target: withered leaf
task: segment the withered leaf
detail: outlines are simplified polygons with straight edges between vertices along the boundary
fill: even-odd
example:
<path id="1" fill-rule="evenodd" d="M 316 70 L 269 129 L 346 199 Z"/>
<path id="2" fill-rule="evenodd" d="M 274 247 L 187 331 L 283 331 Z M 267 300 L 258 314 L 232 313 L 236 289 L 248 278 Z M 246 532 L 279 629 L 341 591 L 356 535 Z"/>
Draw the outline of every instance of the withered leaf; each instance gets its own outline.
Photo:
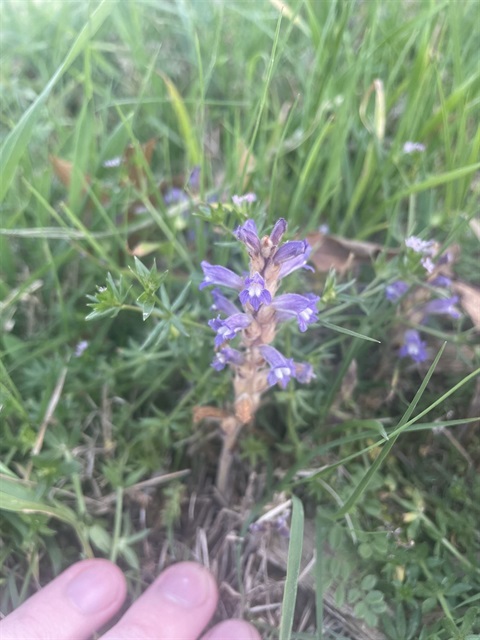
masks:
<path id="1" fill-rule="evenodd" d="M 141 184 L 146 180 L 146 176 L 144 168 L 141 164 L 137 162 L 135 152 L 135 145 L 129 144 L 126 148 L 123 155 L 123 161 L 127 169 L 128 175 L 131 182 L 137 189 L 141 189 Z M 150 166 L 153 153 L 157 140 L 156 138 L 151 138 L 145 143 L 141 145 L 141 149 L 145 158 L 147 165 Z"/>
<path id="2" fill-rule="evenodd" d="M 161 242 L 140 242 L 132 247 L 129 246 L 129 243 L 127 243 L 126 248 L 128 253 L 135 256 L 139 257 L 143 257 L 152 253 L 155 251 L 159 250 L 161 246 Z"/>
<path id="3" fill-rule="evenodd" d="M 49 159 L 52 165 L 54 172 L 57 177 L 66 187 L 70 187 L 72 176 L 74 170 L 74 166 L 72 162 L 58 157 L 50 154 Z M 90 179 L 88 175 L 84 179 L 86 183 L 90 183 Z"/>
<path id="4" fill-rule="evenodd" d="M 463 282 L 459 280 L 456 280 L 452 282 L 452 287 L 455 293 L 459 295 L 460 300 L 460 304 L 464 311 L 468 314 L 477 330 L 480 329 L 480 288 L 474 286 Z"/>
<path id="5" fill-rule="evenodd" d="M 377 258 L 380 253 L 385 251 L 389 258 L 393 257 L 400 252 L 395 249 L 386 249 L 381 245 L 373 242 L 353 240 L 334 235 L 318 232 L 307 236 L 307 240 L 312 247 L 311 260 L 319 272 L 327 272 L 333 267 L 338 273 L 343 274 L 351 268 L 367 262 L 370 262 Z"/>
<path id="6" fill-rule="evenodd" d="M 228 418 L 230 414 L 223 410 L 216 407 L 210 406 L 193 406 L 193 423 L 198 424 L 204 420 L 217 422 L 221 422 L 227 418 Z"/>

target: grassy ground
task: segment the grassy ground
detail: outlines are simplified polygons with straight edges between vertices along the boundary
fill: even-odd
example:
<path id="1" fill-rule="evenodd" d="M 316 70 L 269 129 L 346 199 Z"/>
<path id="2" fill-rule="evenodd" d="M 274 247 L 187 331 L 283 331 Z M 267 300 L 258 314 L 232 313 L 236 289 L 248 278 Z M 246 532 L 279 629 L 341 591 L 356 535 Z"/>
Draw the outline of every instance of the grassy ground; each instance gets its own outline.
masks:
<path id="1" fill-rule="evenodd" d="M 292 0 L 288 6 L 274 0 L 46 2 L 4 0 L 1 4 L 1 73 L 0 386 L 0 612 L 6 613 L 71 562 L 88 554 L 109 556 L 126 570 L 134 597 L 164 564 L 178 558 L 197 558 L 210 564 L 222 584 L 223 604 L 218 617 L 236 613 L 255 621 L 266 638 L 327 638 L 449 639 L 478 638 L 480 480 L 478 306 L 478 208 L 480 156 L 478 38 L 480 12 L 478 1 L 409 2 Z M 280 215 L 288 219 L 288 239 L 309 237 L 316 272 L 291 275 L 298 290 L 321 295 L 319 322 L 300 336 L 290 324 L 283 325 L 275 343 L 286 353 L 314 365 L 315 381 L 271 390 L 241 436 L 232 467 L 228 505 L 214 489 L 221 440 L 214 422 L 193 419 L 206 404 L 221 410 L 232 402 L 231 375 L 211 368 L 214 335 L 207 323 L 212 314 L 207 293 L 199 290 L 201 261 L 246 268 L 246 257 L 230 232 L 249 216 L 266 234 Z M 448 294 L 435 288 L 405 239 L 412 235 L 436 242 L 436 256 L 450 256 L 442 272 L 452 280 Z M 423 363 L 397 357 L 406 328 L 419 330 L 428 352 Z M 430 299 L 456 294 L 460 314 L 431 315 L 425 325 L 417 310 Z M 411 289 L 397 304 L 385 299 L 385 287 L 401 278 Z M 275 508 L 291 514 L 289 542 L 279 534 Z M 255 192 L 256 203 L 233 207 L 231 195 Z M 249 526 L 265 511 L 273 518 L 257 532 Z M 197 165 L 201 171 L 198 185 L 188 178 Z M 425 149 L 405 150 L 405 142 L 421 143 Z"/>

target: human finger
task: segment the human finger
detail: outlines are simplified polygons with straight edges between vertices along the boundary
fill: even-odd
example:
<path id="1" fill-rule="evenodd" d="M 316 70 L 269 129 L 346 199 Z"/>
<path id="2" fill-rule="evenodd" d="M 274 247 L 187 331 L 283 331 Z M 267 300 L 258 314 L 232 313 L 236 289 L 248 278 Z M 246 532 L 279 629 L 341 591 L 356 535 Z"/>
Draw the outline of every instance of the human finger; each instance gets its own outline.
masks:
<path id="1" fill-rule="evenodd" d="M 110 620 L 120 608 L 126 596 L 126 583 L 122 572 L 112 563 L 103 559 L 89 559 L 74 564 L 20 606 L 0 623 L 0 640 L 24 640 L 29 637 L 38 640 L 81 640 L 89 638 L 97 630 Z"/>
<path id="2" fill-rule="evenodd" d="M 214 579 L 210 572 L 199 564 L 190 562 L 183 562 L 168 567 L 130 608 L 116 625 L 103 636 L 101 640 L 174 640 L 196 640 L 211 618 L 217 605 L 218 593 Z"/>
<path id="3" fill-rule="evenodd" d="M 247 622 L 239 620 L 231 620 L 220 623 L 210 630 L 206 635 L 202 637 L 202 640 L 261 640 L 261 636 L 255 628 Z"/>

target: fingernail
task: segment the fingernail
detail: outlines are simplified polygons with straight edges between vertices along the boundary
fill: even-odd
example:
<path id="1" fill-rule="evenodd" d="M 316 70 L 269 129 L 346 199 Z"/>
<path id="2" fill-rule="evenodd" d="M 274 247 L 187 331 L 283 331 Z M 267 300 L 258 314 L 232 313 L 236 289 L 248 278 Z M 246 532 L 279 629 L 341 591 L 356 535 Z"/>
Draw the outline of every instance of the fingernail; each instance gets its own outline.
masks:
<path id="1" fill-rule="evenodd" d="M 191 563 L 180 563 L 169 568 L 163 573 L 158 582 L 157 587 L 163 597 L 178 605 L 187 608 L 198 606 L 202 604 L 206 599 L 210 590 L 210 583 L 211 579 L 208 571 L 201 566 Z"/>
<path id="2" fill-rule="evenodd" d="M 116 601 L 118 597 L 118 585 L 112 583 L 112 577 L 111 572 L 105 571 L 105 567 L 92 566 L 79 573 L 68 585 L 66 589 L 66 593 L 72 604 L 84 614 L 92 614 L 100 612 L 106 609 Z"/>

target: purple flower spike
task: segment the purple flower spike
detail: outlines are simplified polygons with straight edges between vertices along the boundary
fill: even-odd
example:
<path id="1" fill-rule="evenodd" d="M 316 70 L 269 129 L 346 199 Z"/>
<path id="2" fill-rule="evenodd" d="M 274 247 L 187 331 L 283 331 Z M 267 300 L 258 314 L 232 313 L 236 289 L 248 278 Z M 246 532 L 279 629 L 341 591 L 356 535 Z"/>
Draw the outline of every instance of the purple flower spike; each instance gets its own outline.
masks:
<path id="1" fill-rule="evenodd" d="M 269 305 L 272 299 L 269 291 L 265 287 L 265 281 L 257 271 L 251 278 L 246 278 L 245 283 L 245 288 L 239 295 L 240 302 L 244 305 L 250 303 L 256 312 L 262 304 Z"/>
<path id="2" fill-rule="evenodd" d="M 434 249 L 434 241 L 430 240 L 429 241 L 425 241 L 415 236 L 409 236 L 405 241 L 405 245 L 409 248 L 418 253 L 425 255 L 433 255 L 435 250 Z"/>
<path id="3" fill-rule="evenodd" d="M 274 299 L 272 305 L 276 311 L 276 319 L 281 322 L 292 318 L 296 318 L 300 331 L 305 332 L 310 324 L 315 323 L 318 319 L 318 311 L 316 307 L 319 297 L 312 294 L 303 295 L 297 294 L 283 294 Z"/>
<path id="4" fill-rule="evenodd" d="M 242 278 L 229 269 L 218 265 L 212 265 L 205 261 L 202 261 L 201 265 L 205 278 L 199 286 L 199 290 L 211 285 L 221 285 L 241 291 L 244 285 Z"/>
<path id="5" fill-rule="evenodd" d="M 295 365 L 292 359 L 288 359 L 272 346 L 264 345 L 259 347 L 260 352 L 271 368 L 268 374 L 267 379 L 269 386 L 273 386 L 278 383 L 284 390 L 291 378 L 295 376 Z"/>
<path id="6" fill-rule="evenodd" d="M 235 314 L 239 312 L 237 308 L 233 302 L 228 299 L 217 289 L 213 289 L 211 292 L 214 302 L 214 303 L 211 307 L 212 310 L 217 311 L 224 314 L 228 316 Z"/>
<path id="7" fill-rule="evenodd" d="M 427 358 L 426 343 L 421 340 L 419 332 L 415 330 L 406 330 L 404 337 L 404 342 L 399 351 L 400 357 L 410 357 L 414 362 L 419 363 L 424 362 Z"/>
<path id="8" fill-rule="evenodd" d="M 313 272 L 314 270 L 312 267 L 306 264 L 311 252 L 311 248 L 309 244 L 305 242 L 306 246 L 305 253 L 292 258 L 287 260 L 280 265 L 279 280 L 285 277 L 294 271 L 298 269 L 303 268 L 309 270 Z"/>
<path id="9" fill-rule="evenodd" d="M 274 246 L 278 246 L 287 228 L 287 223 L 285 219 L 281 218 L 275 223 L 273 230 L 270 235 L 270 241 Z"/>
<path id="10" fill-rule="evenodd" d="M 458 302 L 459 299 L 458 296 L 452 296 L 454 297 L 436 299 L 429 302 L 424 306 L 424 311 L 425 315 L 431 314 L 442 315 L 447 315 L 455 319 L 459 319 L 462 315 L 459 309 L 455 306 Z"/>
<path id="11" fill-rule="evenodd" d="M 261 248 L 260 240 L 258 236 L 258 232 L 255 223 L 252 219 L 248 219 L 243 225 L 238 227 L 233 234 L 237 237 L 236 238 L 245 244 L 248 250 L 250 255 L 259 255 Z"/>
<path id="12" fill-rule="evenodd" d="M 239 365 L 243 364 L 244 360 L 243 354 L 239 351 L 230 347 L 226 346 L 216 353 L 213 361 L 211 365 L 215 370 L 220 371 L 224 369 L 226 365 L 231 363 L 234 364 Z"/>
<path id="13" fill-rule="evenodd" d="M 215 346 L 219 347 L 226 341 L 234 339 L 239 332 L 251 324 L 251 319 L 245 314 L 241 313 L 237 313 L 223 320 L 219 317 L 208 322 L 209 325 L 217 334 L 215 338 Z"/>
<path id="14" fill-rule="evenodd" d="M 410 286 L 405 282 L 401 280 L 398 280 L 387 286 L 385 290 L 385 295 L 386 299 L 392 302 L 396 302 L 406 293 Z"/>

